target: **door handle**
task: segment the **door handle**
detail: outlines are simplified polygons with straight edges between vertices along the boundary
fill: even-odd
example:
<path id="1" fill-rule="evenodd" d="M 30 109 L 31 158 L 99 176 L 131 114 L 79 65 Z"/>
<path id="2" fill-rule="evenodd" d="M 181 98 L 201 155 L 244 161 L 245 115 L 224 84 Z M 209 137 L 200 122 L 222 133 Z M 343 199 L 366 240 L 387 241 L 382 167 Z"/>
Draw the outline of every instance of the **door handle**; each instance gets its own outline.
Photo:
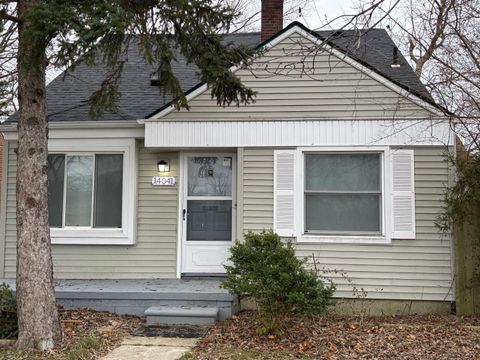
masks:
<path id="1" fill-rule="evenodd" d="M 186 218 L 186 209 L 183 209 L 182 215 L 183 219 L 184 222 Z"/>

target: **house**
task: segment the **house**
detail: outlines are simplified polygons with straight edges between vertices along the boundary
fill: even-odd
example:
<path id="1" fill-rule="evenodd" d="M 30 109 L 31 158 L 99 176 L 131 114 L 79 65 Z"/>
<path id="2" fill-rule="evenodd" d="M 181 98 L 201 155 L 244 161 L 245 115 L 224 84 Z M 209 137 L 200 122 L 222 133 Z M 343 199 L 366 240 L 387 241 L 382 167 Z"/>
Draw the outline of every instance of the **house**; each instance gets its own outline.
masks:
<path id="1" fill-rule="evenodd" d="M 314 255 L 317 265 L 338 284 L 336 297 L 353 298 L 352 288 L 363 289 L 369 299 L 378 299 L 383 309 L 411 307 L 418 310 L 448 311 L 454 299 L 452 237 L 439 232 L 434 221 L 442 210 L 443 190 L 453 180 L 443 154 L 455 150 L 448 121 L 384 30 L 352 31 L 312 31 L 295 22 L 282 29 L 281 13 L 273 11 L 263 15 L 263 32 L 228 35 L 227 40 L 265 49 L 249 68 L 235 70 L 245 84 L 259 92 L 254 105 L 219 108 L 206 85 L 200 83 L 196 69 L 180 57 L 174 67 L 188 96 L 190 110 L 175 110 L 168 97 L 162 98 L 151 77 L 152 69 L 131 49 L 124 69 L 118 111 L 107 113 L 97 120 L 89 118 L 87 99 L 103 71 L 80 64 L 73 75 L 60 76 L 48 85 L 49 133 L 49 206 L 55 278 L 59 279 L 122 280 L 134 282 L 157 279 L 175 279 L 222 274 L 229 247 L 246 232 L 271 228 L 294 242 L 299 257 Z M 0 277 L 15 278 L 15 218 L 16 126 L 14 117 L 4 124 L 6 160 L 1 194 Z"/>

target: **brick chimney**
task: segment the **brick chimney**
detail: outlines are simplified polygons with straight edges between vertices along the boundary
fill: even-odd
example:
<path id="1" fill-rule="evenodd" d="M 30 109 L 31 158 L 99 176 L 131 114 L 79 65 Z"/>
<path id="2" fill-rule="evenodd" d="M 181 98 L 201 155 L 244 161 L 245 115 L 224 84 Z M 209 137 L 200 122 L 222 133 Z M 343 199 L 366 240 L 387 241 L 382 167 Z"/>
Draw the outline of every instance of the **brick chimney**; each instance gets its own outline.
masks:
<path id="1" fill-rule="evenodd" d="M 262 0 L 261 19 L 261 41 L 263 42 L 283 29 L 283 0 Z"/>

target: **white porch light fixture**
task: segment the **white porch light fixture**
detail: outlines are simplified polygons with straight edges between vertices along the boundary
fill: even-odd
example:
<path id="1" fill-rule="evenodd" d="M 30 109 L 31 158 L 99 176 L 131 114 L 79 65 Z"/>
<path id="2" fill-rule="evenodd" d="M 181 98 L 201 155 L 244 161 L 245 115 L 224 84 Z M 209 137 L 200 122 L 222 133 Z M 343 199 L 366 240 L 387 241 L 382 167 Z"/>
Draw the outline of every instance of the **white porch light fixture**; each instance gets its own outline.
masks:
<path id="1" fill-rule="evenodd" d="M 169 172 L 169 160 L 160 160 L 157 164 L 158 172 L 162 173 Z"/>

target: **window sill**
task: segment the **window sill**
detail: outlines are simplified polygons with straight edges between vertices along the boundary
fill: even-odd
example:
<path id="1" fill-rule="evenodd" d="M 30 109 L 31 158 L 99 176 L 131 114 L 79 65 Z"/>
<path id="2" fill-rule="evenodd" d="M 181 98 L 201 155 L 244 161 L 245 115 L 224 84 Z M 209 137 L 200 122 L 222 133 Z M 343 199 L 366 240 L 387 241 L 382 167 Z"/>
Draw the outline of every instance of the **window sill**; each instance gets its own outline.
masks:
<path id="1" fill-rule="evenodd" d="M 297 244 L 306 243 L 317 243 L 340 244 L 391 244 L 391 239 L 384 236 L 368 236 L 352 235 L 348 236 L 342 235 L 334 236 L 336 235 L 321 235 L 301 234 L 297 239 Z"/>
<path id="2" fill-rule="evenodd" d="M 50 231 L 52 245 L 134 245 L 133 238 L 129 238 L 122 229 L 94 229 L 90 228 L 66 229 L 52 228 Z"/>

